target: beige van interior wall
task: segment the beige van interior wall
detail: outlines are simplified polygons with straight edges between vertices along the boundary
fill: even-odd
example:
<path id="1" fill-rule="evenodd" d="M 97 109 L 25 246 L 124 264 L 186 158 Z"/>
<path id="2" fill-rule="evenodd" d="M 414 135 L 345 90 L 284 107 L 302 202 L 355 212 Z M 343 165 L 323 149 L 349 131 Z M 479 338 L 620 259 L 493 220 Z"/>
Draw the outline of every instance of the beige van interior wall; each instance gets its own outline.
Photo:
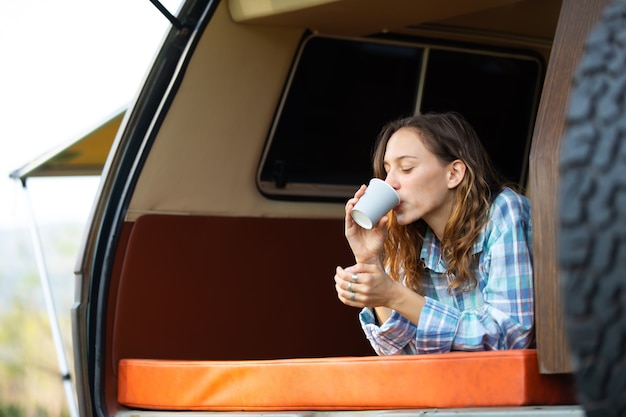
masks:
<path id="1" fill-rule="evenodd" d="M 438 21 L 492 9 L 515 5 L 523 0 L 448 0 L 444 1 L 422 0 L 260 0 L 229 0 L 230 9 L 235 21 L 240 22 L 306 27 L 319 31 L 351 36 L 358 36 L 420 24 L 426 22 Z"/>
<path id="2" fill-rule="evenodd" d="M 256 171 L 273 116 L 296 50 L 306 26 L 296 27 L 289 12 L 258 18 L 242 19 L 242 6 L 254 4 L 243 0 L 222 1 L 204 34 L 190 63 L 181 86 L 159 132 L 140 177 L 127 214 L 127 221 L 148 213 L 195 214 L 245 216 L 342 218 L 343 203 L 298 203 L 270 200 L 261 195 L 255 184 Z M 561 0 L 520 0 L 501 2 L 489 0 L 473 11 L 458 7 L 428 24 L 394 29 L 404 33 L 512 47 L 533 49 L 548 59 Z M 358 20 L 355 14 L 339 22 L 330 18 L 334 14 L 322 13 L 326 17 L 330 33 L 341 33 L 341 28 Z M 319 13 L 300 11 L 303 16 L 316 17 L 326 7 L 356 7 L 357 3 L 350 1 L 321 1 Z M 428 9 L 428 3 L 419 1 L 410 6 Z M 370 33 L 381 29 L 377 26 L 368 26 Z M 422 9 L 411 18 L 421 20 L 415 16 L 423 16 Z M 247 23 L 235 23 L 232 17 L 243 20 Z M 507 22 L 494 27 L 500 21 Z"/>
<path id="3" fill-rule="evenodd" d="M 343 218 L 343 204 L 317 203 L 304 204 L 269 200 L 260 194 L 255 185 L 256 170 L 277 104 L 296 49 L 303 34 L 300 29 L 234 24 L 226 8 L 227 2 L 222 2 L 210 23 L 187 70 L 184 80 L 158 134 L 140 177 L 127 214 L 127 220 L 133 220 L 145 213 L 199 214 L 239 216 L 274 216 Z"/>

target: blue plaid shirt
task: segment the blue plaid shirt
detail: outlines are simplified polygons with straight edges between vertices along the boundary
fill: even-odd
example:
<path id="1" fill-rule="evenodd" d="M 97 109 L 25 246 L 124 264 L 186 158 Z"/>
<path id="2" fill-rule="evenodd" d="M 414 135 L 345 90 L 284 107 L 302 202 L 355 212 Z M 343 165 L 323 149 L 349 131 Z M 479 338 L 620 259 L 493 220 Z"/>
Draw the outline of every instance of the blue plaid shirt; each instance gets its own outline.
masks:
<path id="1" fill-rule="evenodd" d="M 474 290 L 453 295 L 448 294 L 448 283 L 445 273 L 447 266 L 440 256 L 440 243 L 431 230 L 427 230 L 420 257 L 425 262 L 424 286 L 426 303 L 422 311 L 417 326 L 395 311 L 387 321 L 379 326 L 372 310 L 368 308 L 363 309 L 359 316 L 364 332 L 377 354 L 385 355 L 425 353 L 440 353 L 452 351 L 473 351 L 527 348 L 534 344 L 534 308 L 532 254 L 532 229 L 530 200 L 510 189 L 504 189 L 495 199 L 491 207 L 489 220 L 474 246 L 473 253 L 479 258 L 474 273 L 478 283 Z"/>

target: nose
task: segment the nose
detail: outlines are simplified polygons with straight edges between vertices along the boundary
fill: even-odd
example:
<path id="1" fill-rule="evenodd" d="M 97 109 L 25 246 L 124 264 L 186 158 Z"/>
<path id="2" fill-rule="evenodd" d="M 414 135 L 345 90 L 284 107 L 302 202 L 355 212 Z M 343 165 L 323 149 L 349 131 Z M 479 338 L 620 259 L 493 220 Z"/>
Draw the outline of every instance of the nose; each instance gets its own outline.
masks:
<path id="1" fill-rule="evenodd" d="M 396 178 L 392 173 L 393 172 L 388 172 L 387 175 L 385 179 L 385 182 L 392 186 L 396 191 L 399 187 L 399 183 Z"/>

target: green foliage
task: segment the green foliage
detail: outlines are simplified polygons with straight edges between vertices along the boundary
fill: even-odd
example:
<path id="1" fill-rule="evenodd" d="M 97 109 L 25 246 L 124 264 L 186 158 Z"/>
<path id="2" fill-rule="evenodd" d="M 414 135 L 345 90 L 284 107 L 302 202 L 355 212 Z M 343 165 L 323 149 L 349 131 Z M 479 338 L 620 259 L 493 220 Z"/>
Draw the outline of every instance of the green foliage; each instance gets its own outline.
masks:
<path id="1" fill-rule="evenodd" d="M 0 417 L 23 417 L 25 414 L 23 409 L 21 406 L 14 404 L 2 405 L 4 404 L 0 403 Z"/>
<path id="2" fill-rule="evenodd" d="M 0 417 L 65 417 L 69 415 L 62 381 L 58 368 L 56 350 L 52 338 L 51 329 L 45 306 L 41 285 L 33 255 L 32 244 L 28 239 L 28 234 L 21 233 L 10 236 L 6 242 L 14 250 L 10 258 L 0 256 L 0 287 L 1 291 L 0 314 Z M 81 233 L 80 228 L 57 226 L 53 229 L 41 229 L 41 235 L 45 238 L 44 247 L 51 283 L 57 309 L 59 325 L 64 339 L 67 360 L 71 368 L 72 360 L 70 333 L 70 308 L 73 291 L 73 269 Z M 0 230 L 0 250 L 7 234 Z"/>

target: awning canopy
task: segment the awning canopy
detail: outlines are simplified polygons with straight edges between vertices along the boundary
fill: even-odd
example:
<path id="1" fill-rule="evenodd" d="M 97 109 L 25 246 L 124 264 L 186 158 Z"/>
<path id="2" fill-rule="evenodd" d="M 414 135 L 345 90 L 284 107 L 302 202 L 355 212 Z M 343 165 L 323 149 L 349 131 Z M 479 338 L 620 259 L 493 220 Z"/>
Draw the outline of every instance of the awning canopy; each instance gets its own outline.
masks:
<path id="1" fill-rule="evenodd" d="M 126 110 L 122 110 L 98 126 L 89 133 L 75 141 L 45 154 L 33 160 L 22 167 L 10 173 L 10 177 L 24 181 L 30 177 L 71 176 L 97 176 L 101 173 L 116 135 L 123 119 Z"/>
<path id="2" fill-rule="evenodd" d="M 78 411 L 74 395 L 75 391 L 71 377 L 54 305 L 51 286 L 46 266 L 42 242 L 35 219 L 34 211 L 27 191 L 26 179 L 32 177 L 75 176 L 99 176 L 102 172 L 112 146 L 123 119 L 126 110 L 122 110 L 84 136 L 66 145 L 45 154 L 33 160 L 22 167 L 10 173 L 10 177 L 21 181 L 30 212 L 29 219 L 30 230 L 40 279 L 43 289 L 44 297 L 57 357 L 59 369 L 61 375 L 71 417 L 78 417 Z"/>

